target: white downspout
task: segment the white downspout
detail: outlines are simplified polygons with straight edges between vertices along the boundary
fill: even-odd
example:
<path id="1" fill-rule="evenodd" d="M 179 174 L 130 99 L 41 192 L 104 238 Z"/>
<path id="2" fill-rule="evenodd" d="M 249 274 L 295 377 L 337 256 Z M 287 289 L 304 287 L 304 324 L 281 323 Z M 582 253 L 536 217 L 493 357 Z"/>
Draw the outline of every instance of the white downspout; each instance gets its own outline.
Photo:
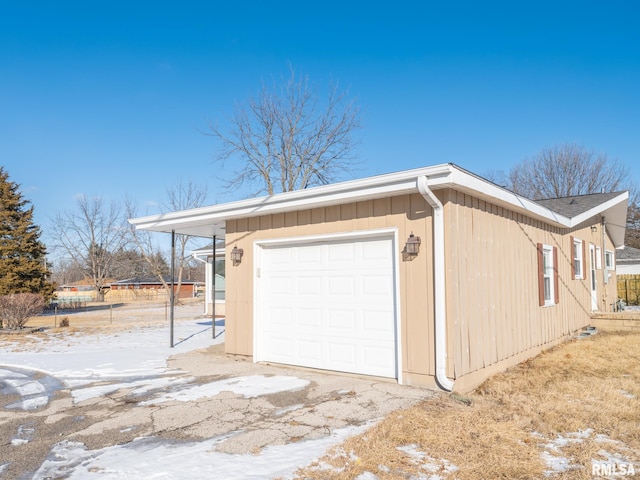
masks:
<path id="1" fill-rule="evenodd" d="M 433 249 L 434 283 L 435 323 L 435 358 L 436 362 L 435 369 L 437 382 L 441 388 L 447 391 L 453 391 L 454 382 L 446 376 L 447 352 L 447 342 L 446 331 L 447 327 L 446 310 L 445 267 L 444 217 L 443 205 L 429 188 L 427 176 L 417 177 L 417 186 L 420 193 L 433 209 Z"/>

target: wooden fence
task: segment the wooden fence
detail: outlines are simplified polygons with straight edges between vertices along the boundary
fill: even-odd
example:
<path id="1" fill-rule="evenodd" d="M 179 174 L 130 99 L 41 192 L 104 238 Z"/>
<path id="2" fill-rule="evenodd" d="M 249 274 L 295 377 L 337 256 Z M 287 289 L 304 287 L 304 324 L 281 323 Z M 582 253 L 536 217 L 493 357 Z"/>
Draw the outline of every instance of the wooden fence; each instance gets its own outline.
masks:
<path id="1" fill-rule="evenodd" d="M 619 274 L 617 277 L 617 291 L 618 297 L 624 300 L 627 305 L 639 305 L 640 299 L 640 274 Z"/>

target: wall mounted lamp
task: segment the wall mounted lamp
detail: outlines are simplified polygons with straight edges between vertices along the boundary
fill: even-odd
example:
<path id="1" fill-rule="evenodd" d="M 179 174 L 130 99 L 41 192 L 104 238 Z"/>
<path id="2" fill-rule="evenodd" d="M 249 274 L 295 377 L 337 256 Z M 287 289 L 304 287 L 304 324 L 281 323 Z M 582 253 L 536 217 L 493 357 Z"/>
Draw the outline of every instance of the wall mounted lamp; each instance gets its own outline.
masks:
<path id="1" fill-rule="evenodd" d="M 413 257 L 418 255 L 421 242 L 420 237 L 417 237 L 411 232 L 410 236 L 409 236 L 405 245 L 405 253 L 409 256 Z"/>
<path id="2" fill-rule="evenodd" d="M 243 249 L 238 249 L 236 245 L 230 252 L 230 257 L 233 265 L 236 266 L 241 263 L 242 257 L 244 253 Z"/>
<path id="3" fill-rule="evenodd" d="M 594 233 L 597 231 L 597 227 L 596 225 L 592 225 L 591 228 L 591 232 L 595 232 Z"/>

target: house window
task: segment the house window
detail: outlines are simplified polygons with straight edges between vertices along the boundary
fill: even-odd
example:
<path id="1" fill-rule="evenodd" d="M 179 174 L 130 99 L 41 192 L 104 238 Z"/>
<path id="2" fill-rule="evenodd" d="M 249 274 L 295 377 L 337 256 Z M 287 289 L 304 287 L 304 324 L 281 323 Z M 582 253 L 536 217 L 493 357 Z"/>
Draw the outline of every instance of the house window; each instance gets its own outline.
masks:
<path id="1" fill-rule="evenodd" d="M 571 236 L 572 250 L 572 277 L 575 279 L 584 279 L 584 256 L 585 252 L 584 247 L 584 243 L 582 240 L 572 237 Z"/>
<path id="2" fill-rule="evenodd" d="M 598 269 L 602 269 L 602 253 L 601 248 L 600 246 L 596 246 L 596 268 Z"/>
<path id="3" fill-rule="evenodd" d="M 605 266 L 607 270 L 615 270 L 615 265 L 614 252 L 612 251 L 607 250 L 605 253 Z"/>
<path id="4" fill-rule="evenodd" d="M 537 244 L 538 258 L 538 272 L 539 294 L 539 306 L 551 306 L 559 303 L 558 272 L 558 259 L 557 248 L 547 245 Z"/>

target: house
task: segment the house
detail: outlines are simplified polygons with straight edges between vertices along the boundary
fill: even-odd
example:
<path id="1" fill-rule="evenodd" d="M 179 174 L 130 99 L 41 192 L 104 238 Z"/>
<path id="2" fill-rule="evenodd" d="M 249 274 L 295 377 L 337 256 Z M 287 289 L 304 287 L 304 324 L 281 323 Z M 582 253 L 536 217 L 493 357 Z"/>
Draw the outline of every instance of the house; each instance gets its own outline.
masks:
<path id="1" fill-rule="evenodd" d="M 86 278 L 79 281 L 67 283 L 60 286 L 56 292 L 56 302 L 62 306 L 81 303 L 82 304 L 99 300 L 99 296 L 96 290 L 92 279 Z M 102 289 L 103 292 L 108 292 L 108 282 L 111 280 L 107 280 Z"/>
<path id="2" fill-rule="evenodd" d="M 516 364 L 568 338 L 590 323 L 590 313 L 609 309 L 616 299 L 616 271 L 605 267 L 605 257 L 623 244 L 628 192 L 582 196 L 548 203 L 528 200 L 450 163 L 230 203 L 130 220 L 138 229 L 224 239 L 230 261 L 226 271 L 226 353 L 252 357 L 253 361 L 278 363 L 394 379 L 403 384 L 469 391 L 493 374 Z"/>
<path id="3" fill-rule="evenodd" d="M 110 283 L 110 290 L 105 297 L 106 300 L 115 301 L 156 300 L 167 300 L 167 294 L 163 284 L 157 276 L 150 277 L 135 277 Z M 178 279 L 174 280 L 174 291 L 177 298 L 182 299 L 195 297 L 199 283 L 188 280 L 182 280 L 178 290 Z M 171 286 L 171 277 L 165 275 L 164 280 L 167 285 Z"/>
<path id="4" fill-rule="evenodd" d="M 618 275 L 640 275 L 640 249 L 626 246 L 622 249 L 619 249 L 616 253 L 616 270 Z"/>
<path id="5" fill-rule="evenodd" d="M 212 315 L 213 310 L 212 301 L 213 283 L 212 285 L 213 269 L 212 258 L 216 257 L 215 292 L 215 316 L 225 316 L 225 300 L 226 280 L 224 274 L 224 260 L 226 255 L 226 251 L 223 245 L 217 245 L 214 253 L 213 244 L 207 246 L 197 249 L 192 252 L 192 257 L 197 260 L 207 264 L 207 268 L 205 268 L 205 276 L 204 295 L 205 299 L 204 306 L 204 316 Z"/>

